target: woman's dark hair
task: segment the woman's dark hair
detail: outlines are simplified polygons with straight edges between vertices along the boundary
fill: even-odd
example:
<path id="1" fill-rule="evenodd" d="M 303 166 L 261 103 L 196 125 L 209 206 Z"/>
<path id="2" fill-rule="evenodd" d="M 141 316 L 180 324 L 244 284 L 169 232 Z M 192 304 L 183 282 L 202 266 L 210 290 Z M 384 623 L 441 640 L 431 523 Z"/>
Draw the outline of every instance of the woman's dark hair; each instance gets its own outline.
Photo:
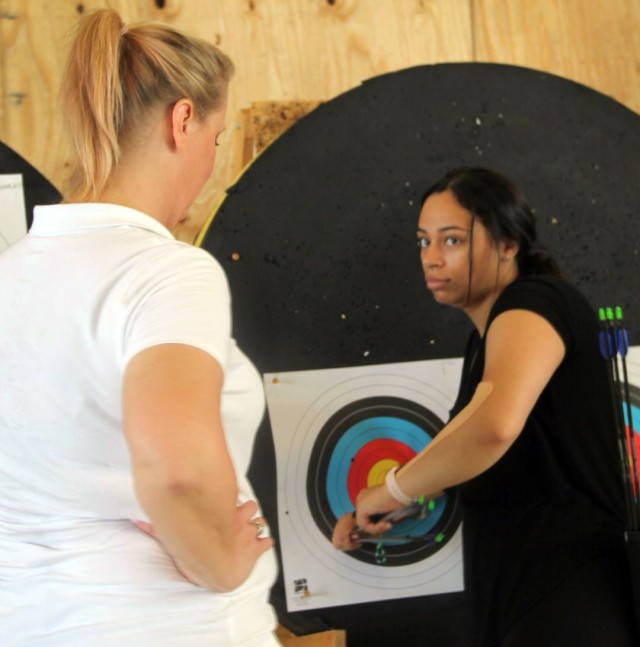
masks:
<path id="1" fill-rule="evenodd" d="M 422 205 L 430 195 L 450 190 L 454 195 L 460 205 L 466 209 L 485 226 L 496 243 L 509 240 L 516 242 L 520 246 L 516 258 L 520 275 L 525 276 L 545 275 L 560 276 L 560 271 L 557 262 L 537 241 L 535 218 L 522 190 L 508 178 L 494 171 L 479 167 L 452 169 L 427 190 L 422 200 Z"/>

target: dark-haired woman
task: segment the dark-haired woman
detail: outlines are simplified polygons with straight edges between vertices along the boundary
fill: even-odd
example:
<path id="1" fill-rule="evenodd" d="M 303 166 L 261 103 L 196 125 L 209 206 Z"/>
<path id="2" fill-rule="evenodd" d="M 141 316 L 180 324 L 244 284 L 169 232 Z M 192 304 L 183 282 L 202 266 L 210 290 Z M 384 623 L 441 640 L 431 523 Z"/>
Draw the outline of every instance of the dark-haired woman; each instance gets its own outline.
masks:
<path id="1" fill-rule="evenodd" d="M 533 214 L 521 191 L 507 178 L 485 168 L 453 170 L 427 191 L 420 214 L 417 234 L 426 285 L 437 302 L 462 309 L 475 326 L 466 350 L 460 390 L 449 423 L 425 449 L 404 466 L 388 473 L 386 484 L 361 491 L 357 499 L 356 520 L 345 515 L 336 526 L 333 544 L 346 551 L 358 546 L 351 534 L 355 525 L 375 535 L 391 527 L 387 521 L 372 521 L 372 516 L 400 508 L 423 495 L 430 497 L 458 484 L 463 507 L 465 585 L 474 616 L 473 633 L 481 647 L 584 647 L 606 644 L 629 647 L 639 644 L 633 620 L 630 585 L 623 543 L 625 524 L 622 486 L 604 363 L 599 355 L 597 320 L 585 297 L 560 277 L 555 261 L 537 245 Z"/>

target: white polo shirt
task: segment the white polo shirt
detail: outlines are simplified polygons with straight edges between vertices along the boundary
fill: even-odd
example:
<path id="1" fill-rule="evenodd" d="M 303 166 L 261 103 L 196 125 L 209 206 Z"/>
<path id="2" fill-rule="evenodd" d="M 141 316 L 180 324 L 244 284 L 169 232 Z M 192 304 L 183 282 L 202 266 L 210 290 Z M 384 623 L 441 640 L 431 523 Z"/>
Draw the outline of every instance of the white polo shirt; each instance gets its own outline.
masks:
<path id="1" fill-rule="evenodd" d="M 74 204 L 36 207 L 33 226 L 26 237 L 0 254 L 0 615 L 0 644 L 58 647 L 90 646 L 277 646 L 272 634 L 276 619 L 267 599 L 276 574 L 274 550 L 262 555 L 249 579 L 231 594 L 214 594 L 185 581 L 157 542 L 132 525 L 129 519 L 146 519 L 134 494 L 128 451 L 122 431 L 121 410 L 122 379 L 127 362 L 142 349 L 161 343 L 185 343 L 202 349 L 216 358 L 223 368 L 222 419 L 229 448 L 236 470 L 241 500 L 255 498 L 246 476 L 255 434 L 264 412 L 264 396 L 260 376 L 231 338 L 229 287 L 221 267 L 207 252 L 178 241 L 155 219 L 131 209 L 107 204 Z"/>

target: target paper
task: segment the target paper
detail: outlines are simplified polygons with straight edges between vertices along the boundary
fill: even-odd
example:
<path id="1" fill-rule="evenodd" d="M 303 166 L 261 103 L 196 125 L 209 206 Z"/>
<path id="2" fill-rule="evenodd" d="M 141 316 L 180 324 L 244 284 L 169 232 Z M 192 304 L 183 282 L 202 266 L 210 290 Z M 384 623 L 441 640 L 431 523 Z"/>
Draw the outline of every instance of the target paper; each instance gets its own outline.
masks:
<path id="1" fill-rule="evenodd" d="M 12 244 L 27 234 L 27 221 L 24 197 L 22 174 L 0 174 L 0 197 L 3 207 L 2 216 L 0 219 L 0 252 L 7 248 Z"/>
<path id="2" fill-rule="evenodd" d="M 376 542 L 366 543 L 357 550 L 344 554 L 331 546 L 331 535 L 337 518 L 354 509 L 355 497 L 361 488 L 382 483 L 389 468 L 407 462 L 434 438 L 447 419 L 460 381 L 461 359 L 450 359 L 372 366 L 290 372 L 264 375 L 268 406 L 276 451 L 279 527 L 288 610 L 292 611 L 463 590 L 460 514 L 455 493 L 434 499 L 423 517 L 407 520 L 394 526 L 394 540 L 385 544 L 382 558 Z"/>

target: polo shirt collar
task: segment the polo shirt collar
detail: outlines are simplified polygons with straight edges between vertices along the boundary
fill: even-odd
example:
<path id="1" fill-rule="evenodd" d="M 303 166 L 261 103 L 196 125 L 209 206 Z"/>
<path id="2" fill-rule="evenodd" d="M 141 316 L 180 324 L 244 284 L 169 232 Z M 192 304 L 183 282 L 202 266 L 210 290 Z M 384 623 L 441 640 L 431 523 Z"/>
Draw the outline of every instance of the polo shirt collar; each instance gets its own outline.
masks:
<path id="1" fill-rule="evenodd" d="M 32 235 L 51 236 L 105 228 L 124 227 L 136 227 L 150 231 L 170 239 L 175 239 L 170 231 L 157 220 L 142 212 L 128 207 L 118 205 L 101 203 L 72 203 L 41 206 L 35 206 L 34 211 L 34 220 L 29 232 Z"/>

